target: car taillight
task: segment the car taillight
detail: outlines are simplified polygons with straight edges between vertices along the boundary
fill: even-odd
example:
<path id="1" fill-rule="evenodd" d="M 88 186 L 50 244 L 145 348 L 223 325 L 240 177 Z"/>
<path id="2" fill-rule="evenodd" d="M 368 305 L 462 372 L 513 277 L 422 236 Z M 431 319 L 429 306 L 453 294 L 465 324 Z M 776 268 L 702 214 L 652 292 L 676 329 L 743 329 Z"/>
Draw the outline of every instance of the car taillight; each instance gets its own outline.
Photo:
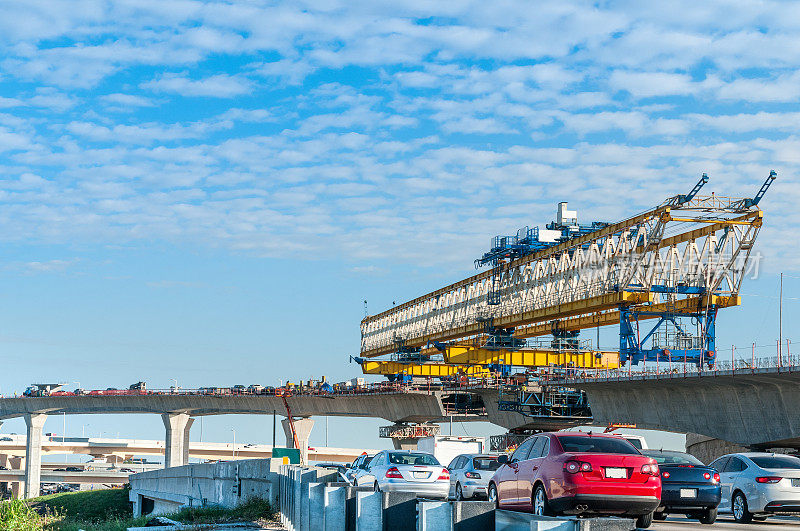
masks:
<path id="1" fill-rule="evenodd" d="M 709 473 L 704 473 L 703 477 L 707 480 L 710 480 L 711 478 L 711 474 Z"/>
<path id="2" fill-rule="evenodd" d="M 443 469 L 439 477 L 438 476 L 438 480 L 450 480 L 450 476 L 448 471 L 446 470 L 448 469 Z"/>
<path id="3" fill-rule="evenodd" d="M 386 472 L 385 477 L 391 479 L 401 479 L 403 478 L 401 474 L 397 468 L 395 467 L 390 467 Z"/>
<path id="4" fill-rule="evenodd" d="M 757 477 L 756 480 L 759 483 L 767 483 L 771 484 L 773 483 L 777 483 L 783 478 L 779 477 L 767 476 L 769 477 Z"/>
<path id="5" fill-rule="evenodd" d="M 670 473 L 666 471 L 662 473 L 662 477 L 666 479 L 670 477 Z"/>
<path id="6" fill-rule="evenodd" d="M 644 464 L 641 468 L 641 473 L 646 475 L 657 476 L 659 475 L 659 469 L 657 465 L 653 464 Z"/>
<path id="7" fill-rule="evenodd" d="M 713 476 L 713 482 L 715 483 L 719 483 L 721 479 L 719 474 L 718 473 L 714 473 Z"/>
<path id="8" fill-rule="evenodd" d="M 479 473 L 473 472 L 466 472 L 465 475 L 465 477 L 472 479 L 480 479 L 481 477 Z"/>
<path id="9" fill-rule="evenodd" d="M 591 472 L 592 468 L 591 464 L 587 462 L 574 461 L 570 460 L 572 461 L 567 461 L 564 465 L 564 469 L 570 473 L 587 472 Z"/>

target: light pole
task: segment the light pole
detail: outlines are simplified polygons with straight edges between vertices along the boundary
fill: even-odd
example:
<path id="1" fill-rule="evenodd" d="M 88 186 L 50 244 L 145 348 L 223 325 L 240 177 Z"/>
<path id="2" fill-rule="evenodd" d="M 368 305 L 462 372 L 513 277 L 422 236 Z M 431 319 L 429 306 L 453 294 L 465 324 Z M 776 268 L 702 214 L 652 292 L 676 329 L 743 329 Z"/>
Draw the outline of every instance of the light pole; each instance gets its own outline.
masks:
<path id="1" fill-rule="evenodd" d="M 232 457 L 234 461 L 236 457 L 236 445 L 235 430 L 236 429 L 232 428 L 231 429 L 233 436 L 232 453 Z"/>
<path id="2" fill-rule="evenodd" d="M 175 378 L 174 378 L 169 379 L 175 383 L 174 388 L 175 392 L 176 391 L 179 389 L 178 382 L 179 381 Z"/>
<path id="3" fill-rule="evenodd" d="M 90 426 L 91 425 L 87 423 L 82 426 L 82 438 L 85 438 L 85 428 Z"/>

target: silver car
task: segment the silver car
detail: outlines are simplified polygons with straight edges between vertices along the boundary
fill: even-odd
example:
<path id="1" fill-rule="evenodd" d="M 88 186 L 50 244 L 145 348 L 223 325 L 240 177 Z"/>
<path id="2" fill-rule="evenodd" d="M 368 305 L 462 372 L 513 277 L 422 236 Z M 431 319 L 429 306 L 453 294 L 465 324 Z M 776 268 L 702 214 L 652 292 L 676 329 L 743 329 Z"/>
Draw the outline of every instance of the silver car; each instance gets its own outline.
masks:
<path id="1" fill-rule="evenodd" d="M 717 511 L 731 513 L 737 522 L 747 523 L 753 520 L 764 521 L 769 515 L 800 512 L 800 458 L 781 454 L 752 452 L 725 455 L 712 462 L 710 466 L 719 471 L 721 479 L 722 500 Z"/>
<path id="2" fill-rule="evenodd" d="M 369 455 L 365 453 L 356 458 L 342 474 L 346 481 L 352 485 L 358 485 L 358 478 L 368 473 L 368 466 L 374 455 Z"/>
<path id="3" fill-rule="evenodd" d="M 357 486 L 372 486 L 376 491 L 399 492 L 411 492 L 421 497 L 443 499 L 447 499 L 450 486 L 450 474 L 432 454 L 415 451 L 381 451 L 369 463 L 367 473 L 357 478 Z"/>
<path id="4" fill-rule="evenodd" d="M 500 466 L 497 455 L 477 454 L 463 454 L 454 458 L 448 466 L 450 474 L 450 487 L 449 496 L 457 500 L 464 500 L 478 497 L 486 499 L 489 480 Z"/>

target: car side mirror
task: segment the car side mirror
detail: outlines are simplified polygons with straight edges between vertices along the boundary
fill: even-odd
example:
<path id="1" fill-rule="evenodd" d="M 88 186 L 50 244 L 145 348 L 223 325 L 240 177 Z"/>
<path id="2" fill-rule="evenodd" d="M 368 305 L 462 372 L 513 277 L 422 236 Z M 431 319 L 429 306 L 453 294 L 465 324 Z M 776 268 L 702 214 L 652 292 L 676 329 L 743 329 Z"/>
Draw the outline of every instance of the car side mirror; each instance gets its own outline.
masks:
<path id="1" fill-rule="evenodd" d="M 509 460 L 509 459 L 508 455 L 501 455 L 498 457 L 498 461 L 501 465 L 508 464 Z"/>

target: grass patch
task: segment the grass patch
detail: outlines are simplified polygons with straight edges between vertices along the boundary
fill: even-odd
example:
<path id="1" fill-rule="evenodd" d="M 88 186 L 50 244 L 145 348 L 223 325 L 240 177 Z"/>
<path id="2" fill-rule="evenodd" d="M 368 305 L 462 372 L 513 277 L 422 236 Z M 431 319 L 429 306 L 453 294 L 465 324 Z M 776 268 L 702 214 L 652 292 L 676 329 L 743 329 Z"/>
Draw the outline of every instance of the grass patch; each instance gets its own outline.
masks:
<path id="1" fill-rule="evenodd" d="M 44 508 L 63 514 L 68 518 L 76 516 L 88 521 L 99 520 L 105 520 L 113 518 L 129 518 L 132 513 L 131 505 L 129 501 L 129 488 L 58 493 L 35 498 L 29 502 L 32 507 L 40 510 Z"/>
<path id="2" fill-rule="evenodd" d="M 144 526 L 152 517 L 131 518 L 131 508 L 128 499 L 129 489 L 116 489 L 53 494 L 36 498 L 27 502 L 16 500 L 0 502 L 0 531 L 77 531 L 81 529 L 87 531 L 124 531 L 129 527 Z M 268 501 L 261 499 L 251 499 L 231 510 L 218 507 L 187 508 L 166 517 L 187 524 L 224 523 L 247 521 L 261 522 L 270 520 L 275 516 L 275 512 Z"/>
<path id="3" fill-rule="evenodd" d="M 42 531 L 50 518 L 57 518 L 57 515 L 41 514 L 24 502 L 19 500 L 11 500 L 9 501 L 0 502 L 0 529 L 7 531 Z"/>
<path id="4" fill-rule="evenodd" d="M 230 523 L 235 522 L 264 520 L 272 518 L 275 513 L 270 503 L 266 500 L 258 498 L 253 498 L 232 509 L 227 509 L 219 507 L 186 508 L 170 516 L 171 519 L 187 524 L 214 523 Z"/>

